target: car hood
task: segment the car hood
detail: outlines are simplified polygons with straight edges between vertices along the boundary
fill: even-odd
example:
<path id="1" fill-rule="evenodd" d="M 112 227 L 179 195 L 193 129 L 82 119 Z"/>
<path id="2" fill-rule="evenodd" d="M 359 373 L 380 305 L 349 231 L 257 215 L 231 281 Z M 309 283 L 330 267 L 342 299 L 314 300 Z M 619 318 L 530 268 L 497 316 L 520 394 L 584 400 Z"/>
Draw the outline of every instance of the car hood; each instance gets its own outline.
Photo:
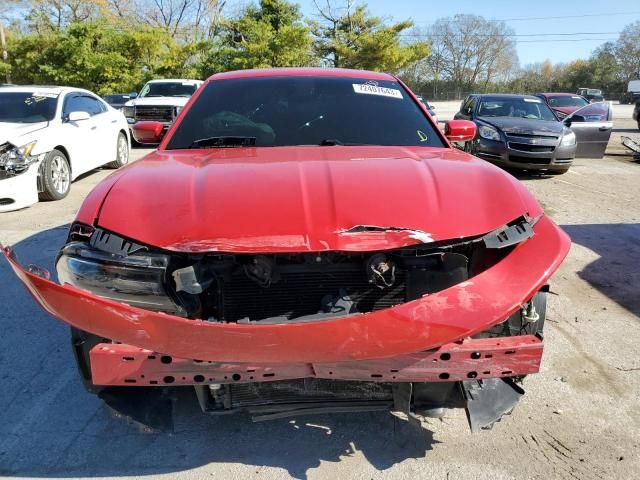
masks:
<path id="1" fill-rule="evenodd" d="M 8 142 L 19 147 L 28 142 L 31 134 L 48 126 L 48 122 L 28 123 L 29 124 L 21 123 L 12 123 L 0 122 L 0 145 Z"/>
<path id="2" fill-rule="evenodd" d="M 542 213 L 539 205 L 521 183 L 498 168 L 458 150 L 446 148 L 352 147 L 328 146 L 324 147 L 278 147 L 169 151 L 157 151 L 117 173 L 115 177 L 96 189 L 79 216 L 79 220 L 97 217 L 96 225 L 141 243 L 176 251 L 278 252 L 339 250 L 346 251 L 369 251 L 485 234 L 526 213 L 534 217 Z M 97 211 L 87 215 L 88 206 L 95 206 Z"/>
<path id="3" fill-rule="evenodd" d="M 190 98 L 186 97 L 139 97 L 129 101 L 124 105 L 129 106 L 177 106 L 184 107 Z"/>
<path id="4" fill-rule="evenodd" d="M 495 126 L 505 133 L 518 134 L 520 133 L 537 135 L 562 134 L 564 126 L 561 122 L 555 121 L 549 121 L 509 117 L 479 117 L 479 121 Z"/>
<path id="5" fill-rule="evenodd" d="M 567 107 L 550 107 L 555 111 L 560 112 L 566 115 L 569 115 L 583 107 L 573 106 L 569 106 Z"/>

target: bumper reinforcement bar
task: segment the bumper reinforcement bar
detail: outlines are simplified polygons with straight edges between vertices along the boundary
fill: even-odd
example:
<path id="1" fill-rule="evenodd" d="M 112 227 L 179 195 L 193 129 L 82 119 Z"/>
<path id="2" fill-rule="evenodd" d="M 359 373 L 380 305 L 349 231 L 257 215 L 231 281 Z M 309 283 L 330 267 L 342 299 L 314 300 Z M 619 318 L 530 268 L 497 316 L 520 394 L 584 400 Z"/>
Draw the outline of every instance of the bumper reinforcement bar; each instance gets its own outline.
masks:
<path id="1" fill-rule="evenodd" d="M 438 349 L 381 359 L 331 363 L 253 364 L 245 363 L 223 363 L 176 358 L 129 345 L 101 343 L 93 347 L 90 354 L 92 381 L 95 385 L 130 386 L 143 386 L 190 385 L 259 382 L 308 378 L 318 378 L 342 380 L 383 382 L 450 382 L 521 376 L 538 372 L 543 350 L 543 342 L 536 335 L 474 339 L 444 345 Z"/>

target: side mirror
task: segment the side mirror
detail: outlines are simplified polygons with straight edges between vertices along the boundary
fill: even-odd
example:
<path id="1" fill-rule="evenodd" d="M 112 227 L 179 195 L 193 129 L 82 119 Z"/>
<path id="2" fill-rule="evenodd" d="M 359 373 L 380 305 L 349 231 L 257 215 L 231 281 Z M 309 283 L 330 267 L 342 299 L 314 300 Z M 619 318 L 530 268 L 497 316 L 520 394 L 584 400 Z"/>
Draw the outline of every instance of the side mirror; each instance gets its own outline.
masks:
<path id="1" fill-rule="evenodd" d="M 477 127 L 475 123 L 467 120 L 453 120 L 445 123 L 445 135 L 448 140 L 452 142 L 464 142 L 473 140 L 476 136 L 477 131 Z"/>
<path id="2" fill-rule="evenodd" d="M 164 126 L 161 122 L 149 121 L 142 121 L 144 122 L 139 122 L 132 126 L 132 131 L 134 139 L 141 144 L 159 144 L 164 136 L 165 133 Z"/>
<path id="3" fill-rule="evenodd" d="M 136 97 L 138 96 L 137 92 L 133 92 L 129 93 L 129 98 L 132 99 L 138 98 Z"/>
<path id="4" fill-rule="evenodd" d="M 69 122 L 75 122 L 87 120 L 91 118 L 91 116 L 89 113 L 81 111 L 74 111 L 69 113 L 67 118 Z"/>
<path id="5" fill-rule="evenodd" d="M 572 123 L 572 119 L 571 117 L 563 119 L 563 123 L 568 127 L 570 127 Z"/>

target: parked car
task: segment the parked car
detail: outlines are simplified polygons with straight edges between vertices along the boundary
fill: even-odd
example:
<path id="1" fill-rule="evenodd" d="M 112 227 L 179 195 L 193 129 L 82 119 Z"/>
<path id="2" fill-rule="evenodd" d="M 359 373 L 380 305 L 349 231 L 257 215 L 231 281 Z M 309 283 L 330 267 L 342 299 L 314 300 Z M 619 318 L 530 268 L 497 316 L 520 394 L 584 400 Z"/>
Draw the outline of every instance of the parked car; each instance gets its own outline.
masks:
<path id="1" fill-rule="evenodd" d="M 635 102 L 640 100 L 640 79 L 638 80 L 633 80 L 628 83 L 627 90 L 620 98 L 620 104 L 631 104 Z"/>
<path id="2" fill-rule="evenodd" d="M 538 97 L 524 95 L 502 94 L 475 94 L 469 96 L 462 102 L 460 111 L 454 115 L 456 119 L 466 119 L 474 121 L 478 127 L 478 133 L 474 140 L 466 144 L 467 151 L 483 159 L 504 167 L 532 170 L 542 170 L 554 174 L 561 174 L 567 172 L 576 157 L 602 157 L 612 130 L 610 118 L 609 105 L 605 103 L 588 105 L 566 117 L 564 122 L 559 122 L 546 104 Z M 596 123 L 595 118 L 602 118 L 602 110 L 606 111 L 606 120 Z"/>
<path id="3" fill-rule="evenodd" d="M 169 128 L 189 99 L 203 82 L 199 80 L 183 79 L 163 79 L 149 81 L 142 89 L 137 97 L 125 103 L 123 111 L 130 126 L 142 121 L 157 121 L 162 123 L 165 130 Z"/>
<path id="4" fill-rule="evenodd" d="M 129 100 L 136 99 L 137 95 L 136 91 L 128 94 L 112 94 L 104 95 L 103 98 L 109 105 L 118 110 L 121 110 Z"/>
<path id="5" fill-rule="evenodd" d="M 100 183 L 83 202 L 57 261 L 58 285 L 40 270 L 22 268 L 10 248 L 3 251 L 20 279 L 50 314 L 72 325 L 73 344 L 82 378 L 92 390 L 183 385 L 194 385 L 201 407 L 214 415 L 246 410 L 265 419 L 304 414 L 380 409 L 402 410 L 413 420 L 416 414 L 439 415 L 444 407 L 466 407 L 473 430 L 486 427 L 511 410 L 522 394 L 521 378 L 540 369 L 548 280 L 568 252 L 570 239 L 546 214 L 522 183 L 496 167 L 453 147 L 450 142 L 474 138 L 476 126 L 469 121 L 450 121 L 442 133 L 397 78 L 388 74 L 342 69 L 273 69 L 218 73 L 209 79 L 166 135 L 161 122 L 142 122 L 133 127 L 140 142 L 162 142 L 157 150 Z"/>
<path id="6" fill-rule="evenodd" d="M 65 87 L 17 87 L 3 87 L 0 91 L 0 191 L 0 212 L 14 210 L 28 206 L 40 200 L 58 200 L 67 196 L 72 181 L 80 175 L 103 165 L 118 168 L 128 162 L 130 141 L 128 125 L 122 113 L 114 109 L 93 93 L 81 89 Z"/>
<path id="7" fill-rule="evenodd" d="M 561 120 L 590 103 L 583 97 L 579 95 L 567 93 L 536 93 L 535 96 L 542 99 L 552 110 L 557 118 Z"/>
<path id="8" fill-rule="evenodd" d="M 586 88 L 579 88 L 576 94 L 581 96 L 585 98 L 588 102 L 593 103 L 606 101 L 600 89 Z"/>
<path id="9" fill-rule="evenodd" d="M 436 124 L 437 124 L 437 115 L 433 106 L 429 104 L 427 100 L 422 96 L 420 95 L 416 95 L 416 97 L 425 107 L 433 119 Z"/>
<path id="10" fill-rule="evenodd" d="M 632 114 L 632 118 L 637 121 L 638 127 L 640 130 L 640 100 L 636 102 L 633 113 Z"/>

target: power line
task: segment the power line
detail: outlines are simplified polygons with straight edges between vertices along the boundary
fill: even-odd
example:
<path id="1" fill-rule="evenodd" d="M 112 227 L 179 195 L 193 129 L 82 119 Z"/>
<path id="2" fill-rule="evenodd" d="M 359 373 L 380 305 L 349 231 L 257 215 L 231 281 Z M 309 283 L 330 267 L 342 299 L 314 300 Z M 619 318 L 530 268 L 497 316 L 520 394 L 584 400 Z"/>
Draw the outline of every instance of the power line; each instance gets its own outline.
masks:
<path id="1" fill-rule="evenodd" d="M 636 15 L 640 15 L 640 11 L 636 11 L 634 12 L 617 12 L 603 13 L 591 14 L 573 15 L 557 16 L 535 17 L 527 17 L 505 18 L 490 19 L 489 21 L 496 22 L 521 21 L 542 20 L 562 19 L 579 18 L 596 17 L 617 16 L 626 15 L 624 16 Z M 414 21 L 415 24 L 433 23 L 432 19 L 431 21 Z"/>
<path id="2" fill-rule="evenodd" d="M 508 34 L 504 33 L 488 34 L 471 34 L 466 36 L 481 37 L 535 37 L 558 36 L 594 35 L 618 35 L 622 32 L 574 32 L 570 33 L 547 33 L 525 34 Z M 464 36 L 464 34 L 442 34 L 434 33 L 436 34 L 407 33 L 405 34 L 399 34 L 399 36 L 428 37 L 447 37 Z"/>

